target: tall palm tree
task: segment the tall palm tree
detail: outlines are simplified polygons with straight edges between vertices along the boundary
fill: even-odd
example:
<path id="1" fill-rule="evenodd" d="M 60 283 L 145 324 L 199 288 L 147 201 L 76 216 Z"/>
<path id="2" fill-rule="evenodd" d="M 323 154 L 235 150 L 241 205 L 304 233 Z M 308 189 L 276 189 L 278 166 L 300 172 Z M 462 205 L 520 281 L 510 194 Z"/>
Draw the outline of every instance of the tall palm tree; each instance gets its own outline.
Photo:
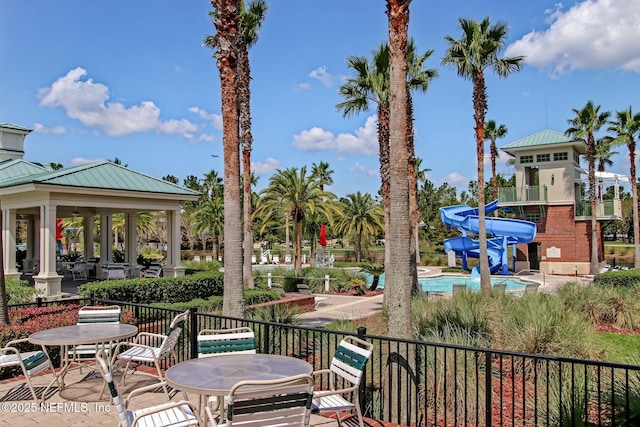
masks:
<path id="1" fill-rule="evenodd" d="M 638 196 L 636 172 L 635 158 L 636 142 L 636 137 L 640 132 L 640 113 L 633 114 L 631 106 L 628 109 L 616 112 L 616 120 L 609 122 L 608 131 L 613 132 L 617 135 L 613 139 L 614 144 L 626 144 L 628 149 L 630 165 L 630 175 L 633 203 L 633 221 L 634 243 L 634 268 L 640 268 L 640 222 L 638 208 Z"/>
<path id="2" fill-rule="evenodd" d="M 425 62 L 433 54 L 433 50 L 428 50 L 422 55 L 417 55 L 415 42 L 411 39 L 408 43 L 407 50 L 407 83 L 408 87 L 407 94 L 407 138 L 409 184 L 409 203 L 411 215 L 411 221 L 413 233 L 413 242 L 416 260 L 416 265 L 421 262 L 419 242 L 419 216 L 417 198 L 418 189 L 417 180 L 417 168 L 415 152 L 413 124 L 414 120 L 413 112 L 412 91 L 418 91 L 424 93 L 427 91 L 430 83 L 438 74 L 437 70 L 424 68 Z M 413 292 L 417 294 L 419 291 L 416 274 L 416 280 L 412 285 Z"/>
<path id="3" fill-rule="evenodd" d="M 489 120 L 485 123 L 484 130 L 484 134 L 485 140 L 490 140 L 490 153 L 492 176 L 492 189 L 493 200 L 498 199 L 498 187 L 496 169 L 496 159 L 499 158 L 499 153 L 496 144 L 497 139 L 505 137 L 508 131 L 508 130 L 504 124 L 498 126 L 494 120 Z M 496 217 L 498 212 L 496 211 Z"/>
<path id="4" fill-rule="evenodd" d="M 339 213 L 339 209 L 334 201 L 336 196 L 320 189 L 320 182 L 311 175 L 307 174 L 306 166 L 299 168 L 290 168 L 283 171 L 278 169 L 270 179 L 269 186 L 260 192 L 261 202 L 257 208 L 255 214 L 261 217 L 264 225 L 272 219 L 280 219 L 283 213 L 289 213 L 294 225 L 294 269 L 297 275 L 302 271 L 302 238 L 304 222 L 308 214 L 319 213 L 331 220 L 335 211 Z"/>
<path id="5" fill-rule="evenodd" d="M 238 46 L 240 42 L 240 0 L 210 0 L 214 10 L 210 15 L 216 28 L 216 33 L 211 43 L 215 48 L 214 54 L 220 74 L 222 107 L 224 166 L 224 240 L 225 247 L 224 266 L 224 291 L 223 314 L 232 317 L 244 317 L 243 274 L 243 237 L 240 186 L 239 118 L 238 107 L 239 103 L 238 90 Z"/>
<path id="6" fill-rule="evenodd" d="M 347 117 L 370 109 L 370 104 L 375 104 L 377 109 L 379 156 L 382 198 L 385 215 L 385 241 L 388 241 L 390 205 L 389 180 L 389 52 L 388 44 L 382 44 L 373 54 L 373 59 L 370 64 L 366 58 L 359 56 L 350 56 L 347 60 L 347 67 L 353 69 L 353 76 L 347 79 L 346 83 L 339 88 L 339 92 L 345 100 L 337 104 L 336 109 L 343 111 L 343 116 Z M 385 244 L 385 264 L 389 262 L 390 254 L 390 247 Z"/>
<path id="7" fill-rule="evenodd" d="M 386 244 L 393 255 L 385 269 L 385 301 L 389 315 L 388 327 L 390 335 L 402 338 L 410 338 L 412 334 L 410 305 L 412 285 L 416 280 L 415 253 L 410 253 L 412 234 L 409 201 L 409 180 L 408 173 L 409 155 L 406 140 L 408 129 L 407 103 L 408 99 L 407 78 L 408 74 L 407 55 L 409 12 L 410 0 L 387 0 L 387 10 L 389 34 L 389 164 L 390 209 L 388 239 Z"/>
<path id="8" fill-rule="evenodd" d="M 207 200 L 193 215 L 193 231 L 202 237 L 203 246 L 207 239 L 207 235 L 211 236 L 212 244 L 212 251 L 213 259 L 217 260 L 220 254 L 220 237 L 224 231 L 224 224 L 225 220 L 224 205 L 221 199 L 216 199 L 215 201 Z"/>
<path id="9" fill-rule="evenodd" d="M 459 76 L 472 81 L 473 89 L 474 125 L 476 143 L 478 178 L 478 188 L 484 188 L 484 125 L 486 113 L 488 109 L 485 70 L 492 70 L 500 77 L 505 78 L 522 68 L 524 61 L 524 57 L 520 56 L 501 58 L 499 56 L 503 50 L 508 33 L 508 26 L 501 22 L 491 25 L 488 15 L 480 23 L 472 19 L 459 18 L 459 24 L 463 34 L 461 38 L 457 40 L 449 36 L 444 37 L 449 46 L 441 63 L 452 67 L 456 70 Z M 488 262 L 484 191 L 479 191 L 478 196 L 481 290 L 485 293 L 491 293 L 490 275 Z"/>
<path id="10" fill-rule="evenodd" d="M 613 150 L 614 145 L 614 138 L 608 135 L 604 136 L 596 140 L 595 151 L 596 170 L 599 172 L 604 172 L 607 167 L 611 167 L 614 163 L 612 158 L 620 152 Z"/>
<path id="11" fill-rule="evenodd" d="M 382 207 L 374 201 L 371 195 L 367 193 L 363 194 L 359 191 L 358 192 L 349 194 L 342 201 L 344 214 L 336 222 L 333 227 L 335 233 L 344 235 L 353 234 L 355 244 L 356 262 L 362 262 L 362 236 L 369 235 L 373 236 L 384 231 L 384 213 Z"/>
<path id="12" fill-rule="evenodd" d="M 591 243 L 590 274 L 596 274 L 599 270 L 598 247 L 598 240 L 596 206 L 595 160 L 596 150 L 595 134 L 606 124 L 611 112 L 600 112 L 600 106 L 595 106 L 592 101 L 588 101 L 586 105 L 581 109 L 572 109 L 576 117 L 568 120 L 570 126 L 565 132 L 566 135 L 582 140 L 586 141 L 586 153 L 588 165 L 589 194 L 591 209 Z"/>
<path id="13" fill-rule="evenodd" d="M 333 184 L 333 180 L 332 175 L 334 172 L 330 167 L 330 165 L 326 162 L 312 163 L 311 175 L 319 180 L 321 190 L 325 190 L 325 185 L 329 186 Z"/>

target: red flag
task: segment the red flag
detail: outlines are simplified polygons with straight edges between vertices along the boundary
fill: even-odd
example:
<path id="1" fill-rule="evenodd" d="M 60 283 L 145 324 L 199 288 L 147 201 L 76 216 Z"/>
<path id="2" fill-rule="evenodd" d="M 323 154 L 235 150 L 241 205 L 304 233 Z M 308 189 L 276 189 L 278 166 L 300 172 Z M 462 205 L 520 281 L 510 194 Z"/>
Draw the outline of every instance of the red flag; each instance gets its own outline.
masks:
<path id="1" fill-rule="evenodd" d="M 327 245 L 327 241 L 326 234 L 325 224 L 321 224 L 320 232 L 319 241 L 320 246 L 324 247 Z"/>

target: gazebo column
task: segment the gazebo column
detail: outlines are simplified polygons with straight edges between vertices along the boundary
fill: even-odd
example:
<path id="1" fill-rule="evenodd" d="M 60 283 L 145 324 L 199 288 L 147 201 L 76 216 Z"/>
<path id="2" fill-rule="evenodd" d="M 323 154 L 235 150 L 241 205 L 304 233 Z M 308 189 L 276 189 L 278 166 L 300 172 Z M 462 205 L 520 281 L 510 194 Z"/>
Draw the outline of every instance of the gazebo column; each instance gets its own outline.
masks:
<path id="1" fill-rule="evenodd" d="M 167 254 L 166 265 L 163 269 L 163 273 L 165 277 L 172 277 L 183 276 L 185 272 L 185 268 L 181 266 L 181 249 L 181 230 L 180 226 L 181 218 L 180 210 L 171 210 L 166 212 L 167 224 Z"/>
<path id="2" fill-rule="evenodd" d="M 33 273 L 33 270 L 37 253 L 37 248 L 39 248 L 39 244 L 38 240 L 39 233 L 37 229 L 37 221 L 33 215 L 28 215 L 25 220 L 27 224 L 27 229 L 26 233 L 27 241 L 26 257 L 23 261 L 23 272 Z"/>
<path id="3" fill-rule="evenodd" d="M 102 265 L 107 265 L 112 263 L 113 255 L 112 247 L 113 245 L 112 216 L 109 214 L 100 216 L 100 265 L 96 267 L 96 275 L 99 280 L 103 279 Z"/>
<path id="4" fill-rule="evenodd" d="M 16 265 L 16 211 L 11 209 L 2 209 L 2 214 L 3 252 L 4 257 L 3 261 L 5 277 L 8 277 L 16 279 L 20 279 L 20 274 L 17 270 Z"/>
<path id="5" fill-rule="evenodd" d="M 126 257 L 126 262 L 129 263 L 130 268 L 131 268 L 133 272 L 137 264 L 137 213 L 128 213 L 125 215 L 126 229 L 125 241 Z"/>
<path id="6" fill-rule="evenodd" d="M 89 260 L 90 258 L 94 258 L 95 254 L 94 249 L 94 216 L 83 216 L 83 244 L 84 248 L 83 252 L 83 256 L 85 260 Z"/>
<path id="7" fill-rule="evenodd" d="M 40 267 L 38 276 L 34 276 L 35 288 L 42 294 L 47 296 L 60 295 L 61 287 L 62 276 L 58 275 L 56 271 L 56 205 L 52 205 L 48 203 L 40 206 Z"/>

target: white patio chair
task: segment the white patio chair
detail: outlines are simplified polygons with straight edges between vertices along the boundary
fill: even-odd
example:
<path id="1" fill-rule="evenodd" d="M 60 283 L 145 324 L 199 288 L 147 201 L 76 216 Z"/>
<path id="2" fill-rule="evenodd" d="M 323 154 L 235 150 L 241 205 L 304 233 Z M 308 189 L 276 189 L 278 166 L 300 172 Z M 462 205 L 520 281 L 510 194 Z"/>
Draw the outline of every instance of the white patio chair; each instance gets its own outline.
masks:
<path id="1" fill-rule="evenodd" d="M 312 375 L 317 376 L 328 375 L 329 390 L 322 390 L 314 392 L 314 397 L 312 406 L 313 412 L 320 412 L 335 411 L 338 418 L 338 425 L 342 426 L 338 412 L 343 411 L 355 410 L 360 427 L 364 427 L 358 395 L 358 389 L 363 374 L 363 370 L 373 350 L 373 345 L 355 337 L 347 336 L 340 343 L 334 354 L 330 368 L 316 371 Z M 345 394 L 353 394 L 355 398 L 352 403 L 344 398 Z M 340 389 L 340 385 L 349 385 Z"/>
<path id="2" fill-rule="evenodd" d="M 106 280 L 119 280 L 126 279 L 127 275 L 126 270 L 124 266 L 108 266 L 106 270 Z"/>
<path id="3" fill-rule="evenodd" d="M 313 294 L 311 290 L 308 285 L 304 284 L 298 284 L 297 286 L 298 292 L 304 295 L 313 295 L 314 297 L 314 308 L 317 310 L 321 303 L 331 298 L 329 296 Z"/>
<path id="4" fill-rule="evenodd" d="M 115 369 L 119 362 L 126 364 L 123 370 L 122 379 L 122 385 L 125 385 L 126 376 L 128 372 L 130 364 L 133 362 L 137 363 L 152 364 L 156 367 L 157 373 L 157 377 L 160 382 L 164 382 L 160 362 L 168 358 L 173 358 L 173 363 L 177 363 L 177 357 L 175 351 L 175 347 L 188 318 L 189 312 L 188 310 L 174 317 L 165 335 L 145 332 L 139 332 L 133 342 L 119 342 L 115 348 L 112 363 Z M 163 386 L 167 395 L 169 395 L 167 388 Z M 147 374 L 155 377 L 153 374 Z"/>
<path id="5" fill-rule="evenodd" d="M 256 354 L 255 334 L 249 326 L 229 329 L 207 329 L 200 331 L 197 337 L 198 347 L 198 358 L 216 356 L 230 353 L 239 354 Z"/>
<path id="6" fill-rule="evenodd" d="M 120 324 L 121 307 L 115 305 L 109 306 L 87 306 L 81 307 L 78 313 L 77 325 L 96 324 Z M 111 342 L 109 343 L 84 344 L 71 347 L 68 351 L 68 357 L 82 369 L 83 362 L 95 359 L 96 354 L 99 349 L 104 349 L 109 355 L 115 343 Z"/>
<path id="7" fill-rule="evenodd" d="M 37 402 L 38 398 L 31 382 L 31 377 L 49 368 L 53 376 L 54 369 L 47 352 L 43 345 L 41 350 L 34 351 L 20 352 L 16 347 L 17 344 L 28 342 L 27 338 L 9 341 L 3 348 L 0 348 L 0 368 L 20 367 L 25 378 L 25 381 L 32 395 L 33 399 Z M 54 377 L 59 386 L 58 378 Z"/>
<path id="8" fill-rule="evenodd" d="M 240 426 L 258 426 L 262 427 L 283 426 L 297 426 L 304 427 L 309 426 L 311 407 L 311 402 L 313 394 L 313 378 L 309 375 L 298 375 L 277 380 L 261 381 L 242 381 L 233 386 L 227 398 L 227 416 L 225 424 L 217 424 L 209 408 L 205 408 L 209 419 L 213 426 L 223 427 Z"/>
<path id="9" fill-rule="evenodd" d="M 131 391 L 126 400 L 123 400 L 114 381 L 112 366 L 108 357 L 104 352 L 100 351 L 96 356 L 101 373 L 110 392 L 113 404 L 118 414 L 119 422 L 119 426 L 124 427 L 134 427 L 140 425 L 146 427 L 159 426 L 205 426 L 191 402 L 186 400 L 174 401 L 150 407 L 134 410 L 128 410 L 132 398 L 143 393 L 152 391 L 158 388 L 159 384 L 154 384 Z M 166 388 L 166 384 L 163 381 L 160 385 Z"/>

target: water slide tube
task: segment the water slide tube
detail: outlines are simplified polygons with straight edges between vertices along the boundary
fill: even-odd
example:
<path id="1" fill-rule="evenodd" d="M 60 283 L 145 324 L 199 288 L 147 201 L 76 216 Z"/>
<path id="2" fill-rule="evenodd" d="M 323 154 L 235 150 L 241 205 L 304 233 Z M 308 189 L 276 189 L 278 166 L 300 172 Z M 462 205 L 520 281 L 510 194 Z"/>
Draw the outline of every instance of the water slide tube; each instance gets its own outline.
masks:
<path id="1" fill-rule="evenodd" d="M 491 273 L 500 270 L 501 274 L 508 275 L 508 244 L 530 243 L 536 236 L 536 225 L 531 222 L 521 220 L 502 218 L 498 218 L 486 216 L 485 220 L 487 233 L 494 236 L 487 239 L 487 249 L 489 260 L 489 266 Z M 462 236 L 444 240 L 444 252 L 454 251 L 457 256 L 461 256 L 463 261 L 463 268 L 466 268 L 466 257 L 479 257 L 479 241 L 466 236 L 468 232 L 477 234 L 479 230 L 479 224 L 478 209 L 463 205 L 458 205 L 440 208 L 440 218 L 445 225 L 457 228 L 462 232 Z M 485 216 L 498 209 L 497 200 L 485 205 Z M 480 277 L 479 265 L 472 270 L 472 277 Z"/>

